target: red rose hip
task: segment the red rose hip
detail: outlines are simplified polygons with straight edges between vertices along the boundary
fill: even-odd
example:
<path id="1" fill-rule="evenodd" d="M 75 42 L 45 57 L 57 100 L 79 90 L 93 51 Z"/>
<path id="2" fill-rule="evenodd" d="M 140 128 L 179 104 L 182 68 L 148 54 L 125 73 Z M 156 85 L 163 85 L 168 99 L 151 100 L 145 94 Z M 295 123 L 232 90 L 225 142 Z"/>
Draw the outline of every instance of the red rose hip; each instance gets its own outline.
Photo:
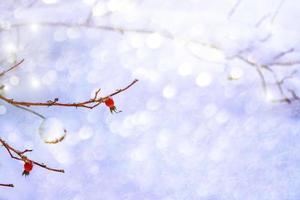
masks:
<path id="1" fill-rule="evenodd" d="M 110 112 L 113 113 L 118 113 L 122 111 L 117 111 L 117 109 L 114 104 L 114 100 L 113 99 L 109 97 L 110 98 L 107 98 L 104 102 L 106 106 L 110 108 Z"/>
<path id="2" fill-rule="evenodd" d="M 23 175 L 27 176 L 27 174 L 28 176 L 33 167 L 33 165 L 32 161 L 28 160 L 26 162 L 25 160 L 24 166 L 24 170 L 22 174 Z"/>

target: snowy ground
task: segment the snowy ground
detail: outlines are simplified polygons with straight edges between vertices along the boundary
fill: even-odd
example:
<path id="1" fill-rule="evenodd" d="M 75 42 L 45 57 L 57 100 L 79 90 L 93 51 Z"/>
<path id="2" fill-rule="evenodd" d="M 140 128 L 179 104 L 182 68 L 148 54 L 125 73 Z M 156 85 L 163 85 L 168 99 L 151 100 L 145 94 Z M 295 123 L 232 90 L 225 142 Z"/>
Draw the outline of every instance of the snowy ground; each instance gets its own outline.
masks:
<path id="1" fill-rule="evenodd" d="M 101 94 L 105 95 L 126 85 L 136 78 L 141 81 L 129 90 L 115 97 L 115 102 L 122 113 L 111 115 L 106 107 L 102 106 L 92 110 L 69 108 L 34 108 L 47 117 L 54 117 L 61 121 L 68 132 L 66 139 L 57 145 L 48 145 L 43 143 L 39 134 L 40 118 L 0 101 L 0 136 L 18 149 L 33 148 L 31 158 L 46 163 L 50 166 L 65 169 L 65 174 L 52 173 L 36 166 L 28 178 L 21 177 L 22 163 L 10 159 L 4 148 L 0 148 L 0 183 L 15 183 L 15 188 L 0 188 L 0 200 L 30 199 L 107 200 L 155 199 L 170 200 L 196 199 L 205 200 L 270 200 L 300 200 L 300 148 L 299 103 L 272 103 L 274 99 L 282 99 L 274 74 L 266 69 L 262 69 L 266 85 L 265 89 L 257 67 L 268 63 L 279 81 L 292 74 L 283 84 L 284 94 L 291 98 L 290 89 L 297 92 L 300 82 L 300 75 L 294 71 L 298 67 L 300 28 L 298 24 L 300 3 L 292 0 L 240 0 L 184 0 L 98 0 L 6 0 L 0 2 L 0 48 L 1 70 L 6 68 L 15 60 L 26 59 L 21 67 L 0 80 L 6 86 L 5 96 L 19 100 L 44 101 L 58 97 L 65 102 L 85 100 L 91 97 L 97 88 L 101 88 Z"/>

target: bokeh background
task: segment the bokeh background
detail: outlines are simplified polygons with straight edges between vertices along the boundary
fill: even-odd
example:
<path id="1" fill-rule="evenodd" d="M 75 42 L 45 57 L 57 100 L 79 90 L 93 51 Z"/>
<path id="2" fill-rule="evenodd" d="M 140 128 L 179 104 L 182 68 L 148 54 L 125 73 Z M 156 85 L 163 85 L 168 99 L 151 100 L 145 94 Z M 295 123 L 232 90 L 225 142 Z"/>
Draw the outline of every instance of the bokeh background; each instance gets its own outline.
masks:
<path id="1" fill-rule="evenodd" d="M 34 148 L 29 157 L 50 166 L 65 169 L 65 174 L 53 173 L 36 166 L 29 177 L 22 177 L 22 163 L 11 159 L 4 148 L 0 148 L 0 183 L 15 183 L 15 188 L 0 188 L 0 200 L 28 199 L 109 200 L 193 200 L 240 200 L 295 200 L 300 199 L 300 148 L 299 103 L 295 101 L 289 104 L 272 102 L 285 96 L 278 90 L 278 80 L 284 79 L 283 89 L 286 96 L 292 97 L 289 89 L 296 92 L 300 82 L 298 68 L 300 29 L 298 24 L 300 5 L 299 1 L 283 0 L 141 0 L 1 0 L 0 5 L 0 45 L 1 71 L 23 58 L 25 62 L 17 69 L 0 78 L 1 84 L 5 85 L 3 95 L 17 100 L 42 101 L 52 100 L 57 97 L 63 102 L 74 102 L 90 99 L 99 87 L 103 96 L 125 86 L 136 78 L 140 81 L 127 91 L 115 97 L 116 106 L 124 112 L 112 115 L 104 105 L 91 110 L 85 109 L 50 107 L 33 109 L 47 117 L 57 119 L 68 132 L 65 140 L 55 145 L 44 144 L 40 136 L 39 128 L 43 120 L 36 116 L 0 101 L 0 136 L 17 149 Z M 274 73 L 260 66 L 269 63 Z M 266 86 L 265 89 L 259 71 L 263 73 Z"/>

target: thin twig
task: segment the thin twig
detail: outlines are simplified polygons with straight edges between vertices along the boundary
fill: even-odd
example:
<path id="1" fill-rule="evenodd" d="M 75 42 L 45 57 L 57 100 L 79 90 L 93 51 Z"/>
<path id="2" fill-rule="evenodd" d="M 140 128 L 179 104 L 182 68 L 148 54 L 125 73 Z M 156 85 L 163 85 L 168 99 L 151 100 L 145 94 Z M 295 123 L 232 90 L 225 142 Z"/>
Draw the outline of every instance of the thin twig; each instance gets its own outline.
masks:
<path id="1" fill-rule="evenodd" d="M 273 24 L 275 20 L 278 15 L 281 8 L 286 0 L 281 0 L 279 4 L 274 13 L 274 14 L 271 19 L 271 24 Z"/>
<path id="2" fill-rule="evenodd" d="M 8 152 L 10 154 L 11 158 L 21 161 L 32 161 L 32 163 L 43 168 L 48 170 L 51 171 L 63 173 L 66 172 L 62 169 L 59 169 L 51 168 L 47 166 L 43 163 L 40 163 L 36 161 L 32 160 L 28 158 L 24 154 L 28 152 L 30 152 L 33 150 L 25 149 L 24 151 L 20 151 L 16 149 L 11 146 L 6 142 L 2 139 L 0 137 L 0 142 Z M 15 155 L 12 154 L 14 153 Z"/>
<path id="3" fill-rule="evenodd" d="M 285 51 L 281 52 L 272 59 L 274 60 L 278 60 L 278 59 L 283 57 L 287 54 L 294 52 L 295 49 L 293 48 L 291 48 Z"/>
<path id="4" fill-rule="evenodd" d="M 0 186 L 7 187 L 14 187 L 14 185 L 12 184 L 0 184 Z"/>
<path id="5" fill-rule="evenodd" d="M 14 106 L 18 108 L 33 114 L 34 115 L 35 115 L 42 119 L 46 119 L 46 117 L 39 113 L 33 110 L 22 106 L 16 105 L 11 104 Z"/>
<path id="6" fill-rule="evenodd" d="M 114 96 L 128 89 L 135 84 L 135 83 L 139 81 L 136 78 L 134 81 L 129 84 L 129 85 L 122 89 L 119 89 L 115 92 L 109 95 L 104 97 L 94 98 L 86 101 L 73 103 L 62 103 L 58 101 L 35 102 L 17 101 L 16 101 L 13 99 L 8 98 L 2 95 L 0 95 L 0 99 L 12 105 L 17 106 L 24 106 L 28 107 L 33 106 L 48 106 L 46 107 L 53 106 L 70 107 L 74 107 L 78 108 L 79 107 L 92 109 L 96 107 L 102 103 L 107 99 L 110 97 Z M 99 90 L 95 92 L 95 97 L 97 97 L 100 90 Z"/>
<path id="7" fill-rule="evenodd" d="M 0 77 L 3 76 L 10 71 L 18 67 L 19 65 L 20 67 L 20 64 L 24 62 L 24 59 L 22 59 L 22 60 L 12 66 L 6 70 L 4 70 L 4 71 L 0 73 Z"/>
<path id="8" fill-rule="evenodd" d="M 106 25 L 94 25 L 86 23 L 73 23 L 55 22 L 38 22 L 36 23 L 40 26 L 52 26 L 59 27 L 57 26 L 66 27 L 71 27 L 86 28 L 103 30 L 108 31 L 112 31 L 120 33 L 128 32 L 141 33 L 147 34 L 155 32 L 153 30 L 141 29 L 135 29 L 119 27 L 115 27 Z M 27 22 L 23 23 L 15 24 L 11 25 L 11 28 L 26 27 L 31 25 L 31 23 L 25 23 Z"/>
<path id="9" fill-rule="evenodd" d="M 235 4 L 233 6 L 228 14 L 227 18 L 229 19 L 236 11 L 238 7 L 242 2 L 242 0 L 237 0 Z"/>

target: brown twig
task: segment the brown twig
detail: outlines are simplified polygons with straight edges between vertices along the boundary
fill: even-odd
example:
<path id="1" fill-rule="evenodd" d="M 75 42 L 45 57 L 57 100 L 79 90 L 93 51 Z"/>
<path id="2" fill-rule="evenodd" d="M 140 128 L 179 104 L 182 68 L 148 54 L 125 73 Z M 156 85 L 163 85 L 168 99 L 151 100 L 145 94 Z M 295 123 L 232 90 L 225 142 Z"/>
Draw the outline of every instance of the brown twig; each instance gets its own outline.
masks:
<path id="1" fill-rule="evenodd" d="M 59 169 L 51 168 L 47 166 L 43 163 L 40 163 L 30 159 L 26 156 L 24 154 L 28 152 L 30 152 L 33 150 L 25 149 L 24 151 L 20 151 L 16 149 L 11 146 L 6 142 L 2 139 L 0 137 L 0 142 L 7 151 L 10 154 L 11 158 L 22 161 L 32 161 L 32 163 L 36 165 L 46 169 L 50 171 L 58 172 L 62 173 L 66 172 L 62 169 Z"/>
<path id="2" fill-rule="evenodd" d="M 17 106 L 23 106 L 27 107 L 34 106 L 48 106 L 46 107 L 53 106 L 70 107 L 74 107 L 78 108 L 79 107 L 92 109 L 96 107 L 102 103 L 108 98 L 116 95 L 128 89 L 135 84 L 135 83 L 139 81 L 136 78 L 134 81 L 129 84 L 129 85 L 122 89 L 119 89 L 115 92 L 114 92 L 107 96 L 103 97 L 98 97 L 99 90 L 96 91 L 95 94 L 94 98 L 91 99 L 86 101 L 73 103 L 64 103 L 57 101 L 36 102 L 18 101 L 16 101 L 13 99 L 8 98 L 2 95 L 0 95 L 0 99 L 12 105 Z"/>
<path id="3" fill-rule="evenodd" d="M 10 71 L 18 67 L 19 65 L 20 67 L 20 64 L 24 62 L 24 59 L 22 59 L 22 60 L 18 62 L 6 70 L 4 70 L 4 71 L 0 73 L 0 77 L 3 76 Z"/>
<path id="4" fill-rule="evenodd" d="M 39 22 L 38 24 L 41 26 L 52 26 L 69 27 L 86 28 L 117 32 L 122 34 L 125 33 L 136 33 L 143 34 L 160 33 L 161 36 L 167 39 L 173 40 L 178 39 L 183 39 L 187 44 L 192 43 L 204 46 L 209 48 L 218 50 L 223 51 L 223 49 L 213 44 L 189 38 L 182 38 L 178 37 L 167 31 L 146 29 L 118 27 L 106 25 L 99 25 L 90 23 L 89 16 L 88 20 L 82 23 L 51 22 Z M 294 49 L 290 49 L 277 55 L 274 59 L 274 62 L 266 64 L 254 62 L 250 61 L 243 56 L 244 51 L 240 52 L 234 57 L 245 62 L 249 65 L 254 67 L 258 74 L 262 83 L 263 90 L 266 94 L 268 88 L 268 84 L 263 70 L 275 65 L 284 67 L 285 66 L 291 66 L 300 64 L 300 61 L 290 62 L 285 62 L 275 61 L 285 55 L 294 51 Z M 7 98 L 5 101 L 9 103 L 20 103 L 24 106 L 58 106 L 81 107 L 89 108 L 91 109 L 97 106 L 103 102 L 104 98 L 98 98 L 93 101 L 89 101 L 78 103 L 70 103 L 66 104 L 58 102 L 44 103 L 30 104 L 30 102 L 19 102 Z M 271 23 L 273 23 L 285 1 L 286 0 L 281 0 L 281 1 L 272 16 L 268 15 L 271 19 Z M 242 0 L 237 0 L 230 12 L 229 11 L 228 17 L 230 18 L 236 10 L 239 5 L 241 4 Z M 24 23 L 14 24 L 11 26 L 12 28 L 25 27 L 30 25 L 30 23 Z M 282 84 L 278 84 L 278 80 L 274 80 L 275 84 L 279 86 L 280 93 L 283 94 Z M 273 34 L 269 34 L 268 36 L 259 42 L 264 42 L 268 40 Z M 5 100 L 1 96 L 0 95 L 0 99 Z M 288 103 L 288 100 L 284 101 Z M 271 76 L 275 77 L 274 74 Z M 25 104 L 29 103 L 29 105 Z"/>
<path id="5" fill-rule="evenodd" d="M 5 187 L 14 187 L 14 185 L 12 184 L 0 184 L 0 186 Z"/>

